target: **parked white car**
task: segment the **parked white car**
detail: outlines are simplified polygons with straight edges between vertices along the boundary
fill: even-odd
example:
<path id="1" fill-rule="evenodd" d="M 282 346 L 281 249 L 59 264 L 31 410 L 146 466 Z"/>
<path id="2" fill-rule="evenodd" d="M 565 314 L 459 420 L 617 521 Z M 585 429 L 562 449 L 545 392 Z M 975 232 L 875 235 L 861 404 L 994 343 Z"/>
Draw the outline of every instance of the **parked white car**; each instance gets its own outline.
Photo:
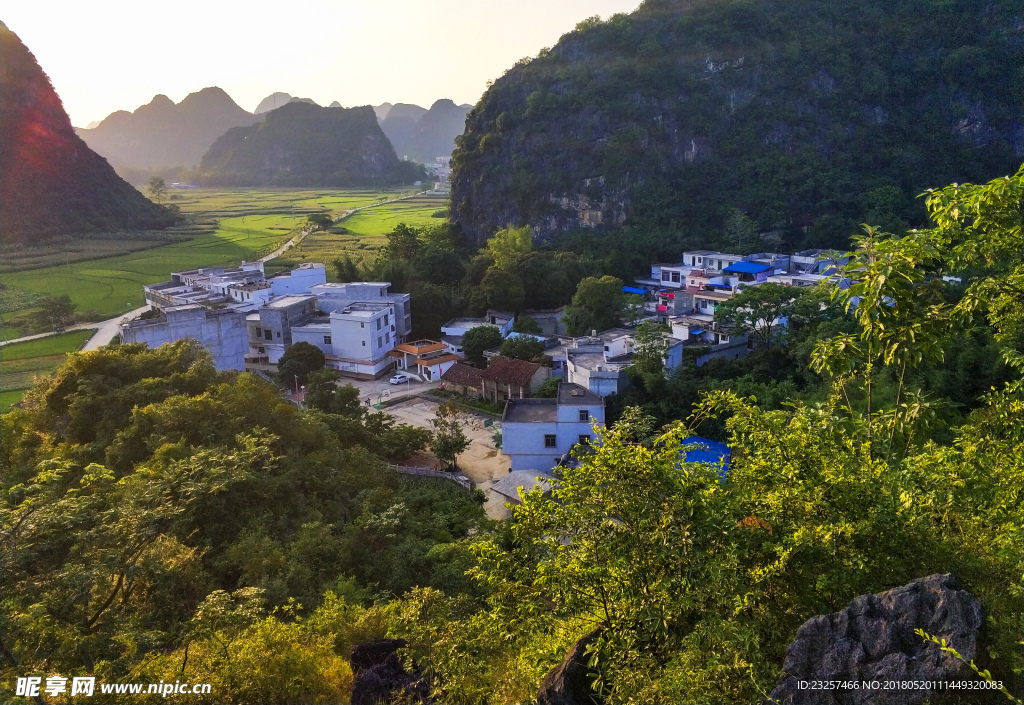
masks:
<path id="1" fill-rule="evenodd" d="M 394 385 L 403 384 L 409 381 L 409 377 L 407 375 L 399 373 L 390 378 L 390 384 Z"/>

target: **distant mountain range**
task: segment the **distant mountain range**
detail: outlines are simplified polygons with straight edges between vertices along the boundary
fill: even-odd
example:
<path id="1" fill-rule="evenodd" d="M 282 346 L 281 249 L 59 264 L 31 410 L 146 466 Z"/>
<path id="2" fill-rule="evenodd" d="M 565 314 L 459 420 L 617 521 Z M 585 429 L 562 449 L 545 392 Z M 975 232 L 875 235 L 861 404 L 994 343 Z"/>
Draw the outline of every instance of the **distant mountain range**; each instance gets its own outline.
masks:
<path id="1" fill-rule="evenodd" d="M 437 100 L 428 111 L 417 105 L 400 103 L 392 105 L 385 103 L 375 109 L 382 128 L 392 143 L 398 156 L 426 163 L 438 157 L 450 155 L 455 147 L 454 138 L 463 133 L 467 114 L 472 106 L 468 105 L 457 105 L 449 99 Z"/>
<path id="2" fill-rule="evenodd" d="M 200 167 L 200 178 L 203 185 L 226 187 L 277 186 L 284 187 L 343 187 L 411 183 L 426 177 L 420 165 L 399 161 L 392 146 L 378 123 L 373 109 L 369 106 L 354 108 L 322 107 L 304 102 L 290 102 L 267 113 L 263 121 L 254 125 L 233 128 L 217 139 L 203 158 Z"/>
<path id="3" fill-rule="evenodd" d="M 154 174 L 172 180 L 194 178 L 194 170 L 217 139 L 233 128 L 254 125 L 274 111 L 288 105 L 300 103 L 321 107 L 311 99 L 296 97 L 284 92 L 275 92 L 263 99 L 252 114 L 243 109 L 221 88 L 211 87 L 191 94 L 177 104 L 164 95 L 156 95 L 151 102 L 131 112 L 117 111 L 90 128 L 76 128 L 76 132 L 89 146 L 108 160 L 122 176 L 142 185 Z M 372 109 L 376 118 L 399 158 L 431 163 L 438 156 L 448 157 L 453 150 L 455 137 L 462 133 L 469 105 L 456 106 L 450 99 L 435 101 L 429 110 L 418 105 L 385 103 Z M 339 101 L 333 101 L 329 108 L 341 108 Z"/>
<path id="4" fill-rule="evenodd" d="M 117 175 L 105 159 L 93 151 L 75 132 L 59 98 L 33 55 L 14 33 L 0 22 L 0 126 L 0 203 L 0 233 L 4 242 L 35 242 L 53 235 L 163 227 L 174 221 L 167 210 L 153 203 Z"/>
<path id="5" fill-rule="evenodd" d="M 120 111 L 113 113 L 92 129 L 77 129 L 78 133 L 90 147 L 104 156 L 115 166 L 154 169 L 165 167 L 197 165 L 214 140 L 231 128 L 253 124 L 261 118 L 240 108 L 225 91 L 216 87 L 210 87 L 189 95 L 177 104 L 164 95 L 156 95 L 151 102 L 132 112 Z"/>

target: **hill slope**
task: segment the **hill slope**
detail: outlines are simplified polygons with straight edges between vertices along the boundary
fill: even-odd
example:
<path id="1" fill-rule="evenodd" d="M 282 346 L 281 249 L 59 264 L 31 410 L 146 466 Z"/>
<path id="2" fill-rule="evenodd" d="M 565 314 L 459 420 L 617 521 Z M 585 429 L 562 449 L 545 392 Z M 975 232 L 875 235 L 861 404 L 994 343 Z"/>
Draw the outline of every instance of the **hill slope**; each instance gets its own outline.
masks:
<path id="1" fill-rule="evenodd" d="M 79 129 L 78 133 L 92 148 L 118 167 L 150 169 L 179 166 L 195 166 L 215 139 L 232 127 L 254 124 L 260 119 L 237 105 L 226 92 L 216 87 L 209 87 L 189 95 L 177 105 L 164 95 L 156 95 L 149 104 L 140 107 L 132 113 L 122 111 L 114 112 L 93 129 Z"/>
<path id="2" fill-rule="evenodd" d="M 422 170 L 413 164 L 400 162 L 377 122 L 373 109 L 369 106 L 354 108 L 325 108 L 301 102 L 292 102 L 270 112 L 258 125 L 234 128 L 216 140 L 201 161 L 201 180 L 204 185 L 231 187 L 236 186 L 340 187 L 408 183 L 423 178 Z"/>
<path id="3" fill-rule="evenodd" d="M 378 115 L 385 114 L 380 125 L 394 146 L 397 154 L 421 162 L 429 162 L 440 156 L 447 156 L 453 151 L 456 136 L 462 134 L 465 124 L 465 118 L 471 107 L 467 105 L 457 105 L 448 98 L 436 101 L 429 110 L 416 105 L 398 103 L 385 109 L 385 104 L 375 109 Z"/>
<path id="4" fill-rule="evenodd" d="M 713 243 L 733 208 L 752 216 L 760 231 L 775 231 L 786 246 L 806 243 L 842 245 L 856 224 L 866 218 L 894 227 L 923 221 L 924 209 L 914 197 L 925 188 L 954 181 L 983 180 L 1014 171 L 1023 154 L 1019 3 L 1008 0 L 866 0 L 859 2 L 824 0 L 647 0 L 634 14 L 584 22 L 535 60 L 519 62 L 493 84 L 467 118 L 466 133 L 454 155 L 452 215 L 469 234 L 482 239 L 508 223 L 533 225 L 541 239 L 581 228 L 616 232 L 622 225 L 646 236 Z"/>
<path id="5" fill-rule="evenodd" d="M 314 105 L 318 105 L 311 99 L 294 97 L 287 93 L 281 92 L 275 92 L 262 100 L 254 111 L 254 115 L 260 115 L 269 112 L 290 102 L 304 102 Z"/>
<path id="6" fill-rule="evenodd" d="M 57 234 L 162 227 L 174 220 L 166 210 L 151 202 L 117 175 L 107 161 L 93 151 L 76 134 L 58 96 L 35 58 L 15 34 L 0 23 L 0 121 L 3 127 L 0 131 L 0 230 L 4 242 L 32 242 Z"/>

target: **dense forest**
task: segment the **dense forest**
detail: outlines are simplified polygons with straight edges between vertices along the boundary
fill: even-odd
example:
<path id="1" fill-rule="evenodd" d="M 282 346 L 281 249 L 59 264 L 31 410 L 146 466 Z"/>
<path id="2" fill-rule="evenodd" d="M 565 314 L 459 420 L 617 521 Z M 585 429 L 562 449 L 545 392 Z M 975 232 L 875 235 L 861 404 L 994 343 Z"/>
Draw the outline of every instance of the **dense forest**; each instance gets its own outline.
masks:
<path id="1" fill-rule="evenodd" d="M 986 628 L 976 662 L 1018 695 L 1024 692 L 1020 643 L 1022 617 L 1021 493 L 1024 486 L 1024 261 L 1024 171 L 983 185 L 955 185 L 926 194 L 931 226 L 899 237 L 869 227 L 855 242 L 848 289 L 810 290 L 795 299 L 791 331 L 744 359 L 683 368 L 669 377 L 658 364 L 642 365 L 631 391 L 609 400 L 611 425 L 549 495 L 533 491 L 504 523 L 486 521 L 477 494 L 421 478 L 399 478 L 385 464 L 425 442 L 385 415 L 366 411 L 345 387 L 300 411 L 273 385 L 247 373 L 217 373 L 203 349 L 184 342 L 153 350 L 129 344 L 74 355 L 2 420 L 4 610 L 0 613 L 4 688 L 25 673 L 93 674 L 106 682 L 209 681 L 211 695 L 179 697 L 178 702 L 344 703 L 352 678 L 345 656 L 353 643 L 388 636 L 407 640 L 402 657 L 424 668 L 437 703 L 529 703 L 542 679 L 580 636 L 596 631 L 589 654 L 603 702 L 758 702 L 778 681 L 785 649 L 804 620 L 922 576 L 952 571 L 983 606 Z M 577 280 L 600 281 L 609 261 L 533 246 L 528 230 L 507 228 L 475 255 L 452 226 L 395 229 L 372 272 L 406 278 L 420 308 L 429 292 L 465 297 L 459 306 L 487 306 L 505 295 L 518 311 L 553 290 L 587 312 Z M 694 432 L 732 447 L 731 470 L 679 462 L 681 440 Z M 524 285 L 525 261 L 549 268 L 542 285 Z"/>
<path id="2" fill-rule="evenodd" d="M 726 224 L 737 211 L 773 243 L 760 248 L 790 251 L 804 247 L 846 247 L 848 234 L 865 221 L 895 232 L 927 224 L 926 214 L 916 196 L 925 189 L 952 182 L 983 181 L 1014 169 L 1024 154 L 1020 4 L 1005 0 L 870 0 L 855 3 L 824 0 L 743 0 L 703 2 L 647 0 L 633 14 L 587 20 L 534 58 L 524 58 L 493 83 L 467 117 L 466 130 L 453 157 L 451 216 L 477 243 L 507 224 L 532 226 L 541 240 L 584 229 L 608 234 L 612 244 L 652 263 L 686 247 L 738 247 Z"/>

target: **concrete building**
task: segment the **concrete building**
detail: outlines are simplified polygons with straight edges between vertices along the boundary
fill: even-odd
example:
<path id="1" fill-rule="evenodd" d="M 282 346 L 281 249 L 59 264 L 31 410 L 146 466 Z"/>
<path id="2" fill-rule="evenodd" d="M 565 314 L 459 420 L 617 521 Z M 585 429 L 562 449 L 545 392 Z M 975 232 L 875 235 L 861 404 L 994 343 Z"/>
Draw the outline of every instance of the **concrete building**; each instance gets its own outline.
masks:
<path id="1" fill-rule="evenodd" d="M 294 344 L 293 327 L 305 325 L 316 313 L 316 298 L 312 296 L 288 295 L 271 301 L 267 303 L 257 311 L 247 314 L 246 321 L 248 330 L 249 350 L 248 358 L 255 362 L 264 362 L 276 365 L 287 348 Z"/>
<path id="2" fill-rule="evenodd" d="M 412 323 L 410 293 L 390 293 L 391 282 L 349 282 L 347 283 L 323 283 L 309 287 L 309 293 L 317 297 L 319 309 L 325 312 L 339 311 L 359 302 L 386 303 L 393 307 L 392 323 L 395 327 L 393 331 L 399 342 L 405 342 L 412 331 Z"/>
<path id="3" fill-rule="evenodd" d="M 543 472 L 551 471 L 577 444 L 589 444 L 594 438 L 594 428 L 604 426 L 604 398 L 577 385 L 563 383 L 559 385 L 557 399 L 520 399 L 512 398 L 507 401 L 502 423 L 502 450 L 510 459 L 512 472 L 525 470 Z"/>
<path id="4" fill-rule="evenodd" d="M 696 366 L 701 366 L 712 359 L 721 358 L 738 359 L 748 354 L 748 333 L 733 331 L 730 327 L 689 316 L 676 316 L 669 321 L 674 339 L 681 341 L 680 352 L 699 349 L 703 351 L 695 360 Z"/>
<path id="5" fill-rule="evenodd" d="M 442 379 L 443 375 L 461 359 L 458 355 L 450 352 L 443 343 L 430 340 L 421 340 L 410 343 L 399 344 L 388 353 L 396 362 L 396 369 L 414 374 L 426 381 L 433 381 Z"/>
<path id="6" fill-rule="evenodd" d="M 280 296 L 290 294 L 304 294 L 311 293 L 312 288 L 326 283 L 326 269 L 323 263 L 302 263 L 291 271 L 279 273 L 268 278 L 267 281 L 270 285 L 274 296 Z"/>
<path id="7" fill-rule="evenodd" d="M 208 309 L 199 304 L 159 308 L 159 317 L 125 323 L 120 325 L 121 340 L 126 343 L 144 343 L 152 348 L 187 338 L 195 339 L 209 351 L 218 370 L 244 370 L 248 339 L 244 312 L 233 309 Z"/>
<path id="8" fill-rule="evenodd" d="M 630 384 L 626 371 L 631 366 L 634 349 L 633 330 L 617 328 L 601 332 L 596 336 L 577 338 L 573 345 L 565 349 L 565 366 L 563 378 L 566 382 L 576 384 L 603 397 L 623 390 Z M 682 362 L 683 342 L 673 337 L 665 337 L 666 358 L 664 363 L 666 372 L 670 373 L 679 367 Z"/>

